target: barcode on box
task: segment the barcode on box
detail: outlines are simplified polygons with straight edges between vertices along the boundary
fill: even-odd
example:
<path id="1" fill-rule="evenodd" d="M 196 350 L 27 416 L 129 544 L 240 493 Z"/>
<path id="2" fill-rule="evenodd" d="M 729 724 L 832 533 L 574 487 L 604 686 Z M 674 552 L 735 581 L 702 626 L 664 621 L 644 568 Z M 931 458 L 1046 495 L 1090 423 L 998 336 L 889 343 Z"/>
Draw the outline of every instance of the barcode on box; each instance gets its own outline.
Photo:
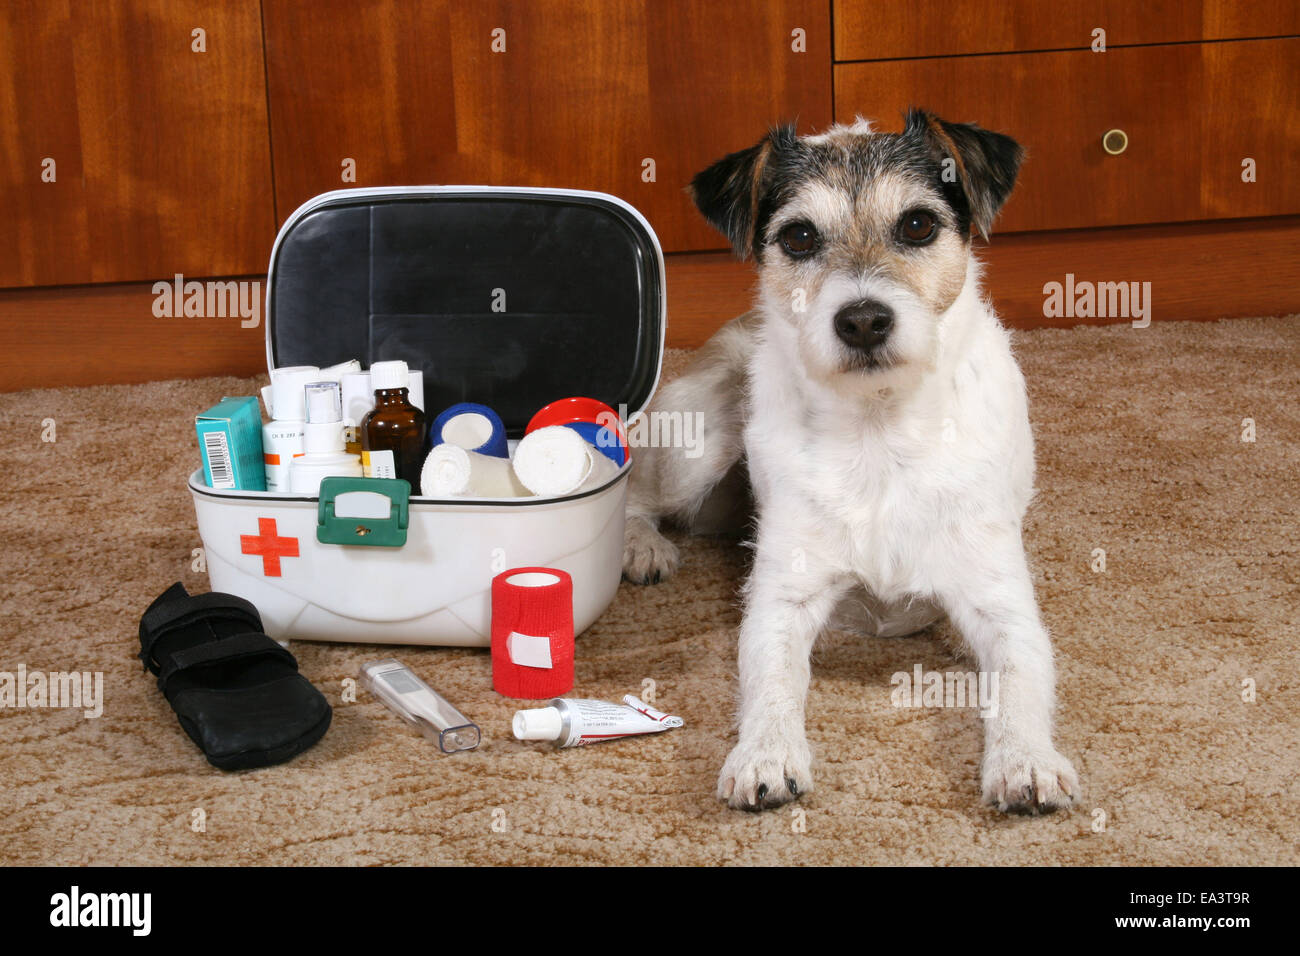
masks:
<path id="1" fill-rule="evenodd" d="M 235 485 L 226 433 L 219 431 L 211 431 L 204 434 L 204 448 L 210 475 L 210 487 L 234 489 Z"/>

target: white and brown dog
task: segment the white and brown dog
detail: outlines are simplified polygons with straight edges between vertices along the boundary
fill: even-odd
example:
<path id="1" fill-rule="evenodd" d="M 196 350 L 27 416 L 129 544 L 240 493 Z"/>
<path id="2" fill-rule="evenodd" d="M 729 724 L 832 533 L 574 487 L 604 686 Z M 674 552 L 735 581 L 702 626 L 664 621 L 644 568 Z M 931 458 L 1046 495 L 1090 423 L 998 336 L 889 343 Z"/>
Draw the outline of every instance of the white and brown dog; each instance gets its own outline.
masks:
<path id="1" fill-rule="evenodd" d="M 704 216 L 757 264 L 761 289 L 755 309 L 725 325 L 652 403 L 651 411 L 703 413 L 703 449 L 647 448 L 639 452 L 629 495 L 624 573 L 632 582 L 655 582 L 676 570 L 678 551 L 658 530 L 662 518 L 707 531 L 744 496 L 740 469 L 747 467 L 756 513 L 755 553 L 739 638 L 739 738 L 719 776 L 717 796 L 737 808 L 760 809 L 782 804 L 812 789 L 811 754 L 804 730 L 811 647 L 825 627 L 855 607 L 866 632 L 889 637 L 919 631 L 946 612 L 984 672 L 998 674 L 997 714 L 986 718 L 983 795 L 1001 810 L 1036 813 L 1068 807 L 1080 792 L 1075 770 L 1053 745 L 1054 668 L 1051 646 L 1038 611 L 1022 541 L 1022 518 L 1033 492 L 1033 445 L 1024 380 L 1012 356 L 1008 335 L 981 294 L 971 229 L 985 235 L 1014 184 L 1023 151 L 1010 137 L 912 110 L 901 134 L 877 133 L 864 121 L 800 139 L 791 127 L 776 129 L 752 148 L 727 156 L 693 179 L 693 197 Z"/>

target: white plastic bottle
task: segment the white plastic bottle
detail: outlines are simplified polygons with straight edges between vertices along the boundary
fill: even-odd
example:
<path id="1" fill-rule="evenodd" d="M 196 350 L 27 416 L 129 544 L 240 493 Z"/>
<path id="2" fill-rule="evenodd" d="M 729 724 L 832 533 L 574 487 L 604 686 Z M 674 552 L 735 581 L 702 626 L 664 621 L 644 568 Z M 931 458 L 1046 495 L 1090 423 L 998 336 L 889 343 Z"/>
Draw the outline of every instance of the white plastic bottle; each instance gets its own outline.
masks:
<path id="1" fill-rule="evenodd" d="M 304 388 L 307 419 L 305 425 L 304 454 L 294 459 L 289 469 L 289 490 L 294 494 L 317 495 L 323 478 L 333 476 L 362 477 L 362 464 L 359 456 L 347 454 L 345 450 L 340 391 L 338 383 L 331 381 L 308 383 Z"/>
<path id="2" fill-rule="evenodd" d="M 354 374 L 361 371 L 361 365 L 358 359 L 352 359 L 321 369 L 320 381 L 332 381 L 341 383 L 342 377 L 349 374 Z"/>
<path id="3" fill-rule="evenodd" d="M 313 366 L 292 366 L 272 370 L 270 388 L 263 391 L 271 421 L 263 426 L 263 446 L 267 491 L 284 493 L 289 490 L 288 479 L 289 467 L 295 457 L 304 454 L 305 426 L 305 385 L 320 379 L 320 369 Z"/>
<path id="4" fill-rule="evenodd" d="M 361 441 L 359 429 L 361 423 L 374 406 L 374 393 L 370 383 L 370 373 L 366 371 L 344 373 L 340 380 L 345 443 L 347 450 L 359 456 L 361 451 Z"/>

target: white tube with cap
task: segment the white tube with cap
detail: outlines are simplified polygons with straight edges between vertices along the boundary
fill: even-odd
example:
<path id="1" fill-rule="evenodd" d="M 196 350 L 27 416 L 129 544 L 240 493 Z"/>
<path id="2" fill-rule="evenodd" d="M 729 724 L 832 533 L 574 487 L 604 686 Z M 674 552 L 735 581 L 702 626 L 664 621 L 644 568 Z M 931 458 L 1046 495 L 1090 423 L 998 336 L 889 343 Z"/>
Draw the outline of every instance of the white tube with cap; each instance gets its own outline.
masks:
<path id="1" fill-rule="evenodd" d="M 682 718 L 658 711 L 632 695 L 625 695 L 622 705 L 596 700 L 558 698 L 547 707 L 517 711 L 512 721 L 512 730 L 516 739 L 530 741 L 552 741 L 561 749 L 632 736 L 656 733 L 684 726 Z"/>

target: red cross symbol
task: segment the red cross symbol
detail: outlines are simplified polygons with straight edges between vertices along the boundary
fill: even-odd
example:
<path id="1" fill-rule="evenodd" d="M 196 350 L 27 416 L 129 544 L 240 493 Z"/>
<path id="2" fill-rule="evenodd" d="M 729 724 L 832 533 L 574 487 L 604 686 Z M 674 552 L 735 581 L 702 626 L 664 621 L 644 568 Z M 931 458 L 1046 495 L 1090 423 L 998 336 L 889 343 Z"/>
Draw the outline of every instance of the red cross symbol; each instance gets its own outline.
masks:
<path id="1" fill-rule="evenodd" d="M 276 518 L 258 518 L 259 535 L 241 535 L 241 553 L 262 556 L 264 576 L 281 576 L 280 557 L 299 557 L 298 538 L 277 536 Z"/>

